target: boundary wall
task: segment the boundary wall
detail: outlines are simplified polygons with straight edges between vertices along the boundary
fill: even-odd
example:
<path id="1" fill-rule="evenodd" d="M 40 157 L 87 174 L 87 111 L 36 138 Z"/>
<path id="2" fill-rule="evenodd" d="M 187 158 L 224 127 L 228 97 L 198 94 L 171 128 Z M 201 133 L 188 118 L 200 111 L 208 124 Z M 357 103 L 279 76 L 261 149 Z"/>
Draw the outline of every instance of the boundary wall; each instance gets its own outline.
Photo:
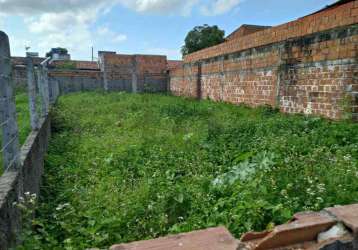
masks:
<path id="1" fill-rule="evenodd" d="M 323 116 L 333 119 L 340 119 L 350 117 L 358 119 L 358 84 L 357 79 L 358 73 L 357 54 L 358 34 L 358 1 L 342 1 L 316 13 L 291 22 L 236 38 L 230 39 L 223 43 L 188 55 L 184 59 L 183 66 L 170 71 L 170 89 L 173 94 L 201 99 L 208 99 L 252 106 L 268 105 L 280 108 L 281 111 L 289 113 L 302 113 Z"/>

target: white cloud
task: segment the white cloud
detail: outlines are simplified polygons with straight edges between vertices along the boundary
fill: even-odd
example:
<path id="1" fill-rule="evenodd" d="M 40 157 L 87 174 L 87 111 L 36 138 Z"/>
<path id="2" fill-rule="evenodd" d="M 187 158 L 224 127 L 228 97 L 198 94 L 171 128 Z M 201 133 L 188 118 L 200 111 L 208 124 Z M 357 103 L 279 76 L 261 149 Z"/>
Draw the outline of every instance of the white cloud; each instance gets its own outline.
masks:
<path id="1" fill-rule="evenodd" d="M 56 13 L 68 11 L 77 11 L 83 9 L 88 9 L 102 7 L 110 5 L 118 1 L 115 0 L 97 0 L 93 1 L 83 0 L 0 0 L 0 12 L 8 14 L 18 14 L 29 15 L 47 13 Z"/>
<path id="2" fill-rule="evenodd" d="M 0 0 L 0 29 L 3 25 L 3 21 L 9 16 L 21 17 L 26 27 L 21 29 L 22 33 L 19 38 L 18 31 L 14 32 L 10 28 L 9 33 L 18 34 L 11 40 L 16 40 L 18 44 L 13 46 L 16 50 L 16 54 L 24 54 L 23 45 L 26 38 L 26 44 L 30 43 L 33 49 L 39 51 L 42 55 L 52 47 L 60 46 L 68 48 L 70 52 L 82 57 L 87 56 L 88 49 L 93 45 L 99 44 L 104 47 L 112 47 L 116 44 L 127 40 L 127 35 L 115 32 L 110 29 L 108 25 L 105 27 L 96 28 L 96 22 L 100 16 L 105 14 L 118 4 L 126 7 L 139 13 L 146 13 L 162 15 L 177 15 L 188 16 L 194 8 L 200 9 L 202 14 L 209 15 L 219 15 L 229 11 L 236 7 L 242 1 L 238 0 Z M 151 53 L 158 52 L 162 52 L 172 57 L 179 57 L 179 50 L 157 49 L 153 49 Z"/>
<path id="3" fill-rule="evenodd" d="M 127 36 L 123 34 L 119 34 L 117 35 L 114 37 L 113 37 L 112 41 L 116 43 L 118 43 L 123 42 L 127 40 Z"/>
<path id="4" fill-rule="evenodd" d="M 121 4 L 131 9 L 141 13 L 151 13 L 168 15 L 169 14 L 177 14 L 186 16 L 190 14 L 195 6 L 199 7 L 201 14 L 213 16 L 216 15 L 221 15 L 226 13 L 230 11 L 239 5 L 243 0 L 118 0 Z"/>
<path id="5" fill-rule="evenodd" d="M 138 12 L 145 13 L 166 14 L 164 15 L 171 14 L 175 14 L 186 15 L 190 14 L 191 10 L 192 10 L 193 6 L 199 2 L 199 0 L 120 0 L 120 3 L 129 8 Z"/>
<path id="6" fill-rule="evenodd" d="M 84 55 L 87 53 L 89 57 L 90 49 L 92 45 L 92 33 L 86 28 L 84 28 L 80 25 L 78 25 L 64 30 L 60 33 L 56 32 L 46 33 L 42 33 L 38 44 L 37 45 L 42 52 L 47 51 L 51 48 L 56 47 L 64 47 L 68 49 L 70 53 L 72 52 L 76 52 L 76 54 Z"/>
<path id="7" fill-rule="evenodd" d="M 221 15 L 226 13 L 230 11 L 239 5 L 242 1 L 243 0 L 215 0 L 213 1 L 209 5 L 205 5 L 201 6 L 201 13 L 208 16 L 212 16 Z"/>
<path id="8" fill-rule="evenodd" d="M 96 21 L 99 15 L 105 12 L 115 4 L 118 0 L 100 0 L 96 1 L 80 0 L 0 0 L 0 14 L 11 15 L 17 15 L 22 17 L 29 33 L 28 36 L 33 38 L 30 44 L 33 50 L 38 50 L 42 55 L 53 47 L 65 47 L 71 52 L 82 58 L 89 56 L 90 47 L 95 43 L 101 40 L 106 41 L 109 39 L 115 42 L 124 41 L 127 36 L 111 32 L 106 33 L 107 37 L 99 36 L 93 31 L 92 26 Z M 22 46 L 14 44 L 13 47 L 17 53 L 23 54 Z M 19 43 L 23 44 L 23 40 L 19 39 Z"/>
<path id="9" fill-rule="evenodd" d="M 102 26 L 98 28 L 97 29 L 96 34 L 103 37 L 104 38 L 108 41 L 112 42 L 113 43 L 118 43 L 123 42 L 127 40 L 127 36 L 124 34 L 120 34 L 115 32 L 111 30 L 106 26 Z"/>

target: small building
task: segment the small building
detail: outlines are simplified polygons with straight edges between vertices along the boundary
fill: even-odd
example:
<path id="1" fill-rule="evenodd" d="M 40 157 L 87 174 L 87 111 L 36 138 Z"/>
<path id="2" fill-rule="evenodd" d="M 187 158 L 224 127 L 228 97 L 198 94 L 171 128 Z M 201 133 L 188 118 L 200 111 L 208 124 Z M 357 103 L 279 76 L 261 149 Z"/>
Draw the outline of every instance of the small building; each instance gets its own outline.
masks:
<path id="1" fill-rule="evenodd" d="M 62 60 L 71 60 L 71 57 L 69 53 L 68 55 L 68 50 L 64 48 L 52 48 L 50 52 L 46 53 L 46 57 L 51 57 L 51 61 Z"/>
<path id="2" fill-rule="evenodd" d="M 34 58 L 39 57 L 39 53 L 37 52 L 26 52 L 26 56 L 29 57 L 33 57 Z"/>

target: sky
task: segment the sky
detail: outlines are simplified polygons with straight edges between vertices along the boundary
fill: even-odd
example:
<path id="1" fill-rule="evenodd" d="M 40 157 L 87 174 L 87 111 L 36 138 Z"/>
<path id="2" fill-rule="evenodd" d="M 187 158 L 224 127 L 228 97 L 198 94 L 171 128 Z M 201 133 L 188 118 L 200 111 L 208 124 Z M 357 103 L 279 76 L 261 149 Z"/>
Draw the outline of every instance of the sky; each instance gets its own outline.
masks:
<path id="1" fill-rule="evenodd" d="M 25 47 L 31 47 L 30 51 L 39 52 L 41 57 L 53 47 L 64 47 L 68 49 L 72 59 L 85 60 L 91 60 L 91 47 L 94 47 L 96 58 L 98 50 L 129 54 L 156 54 L 167 55 L 169 59 L 181 59 L 180 49 L 184 42 L 185 36 L 193 27 L 204 24 L 217 25 L 228 35 L 242 24 L 250 24 L 275 26 L 298 18 L 318 10 L 337 0 L 0 0 L 0 29 L 8 34 L 10 40 L 11 52 L 13 56 L 25 56 Z"/>

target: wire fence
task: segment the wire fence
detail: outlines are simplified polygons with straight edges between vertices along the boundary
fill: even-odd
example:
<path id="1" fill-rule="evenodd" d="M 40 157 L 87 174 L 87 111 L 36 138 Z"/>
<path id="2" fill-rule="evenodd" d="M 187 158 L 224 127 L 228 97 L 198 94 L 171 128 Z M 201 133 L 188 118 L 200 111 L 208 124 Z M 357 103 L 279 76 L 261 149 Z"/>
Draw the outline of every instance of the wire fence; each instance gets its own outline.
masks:
<path id="1" fill-rule="evenodd" d="M 19 119 L 16 108 L 14 80 L 11 73 L 11 58 L 8 38 L 6 34 L 0 31 L 0 137 L 1 141 L 0 154 L 0 167 L 2 166 L 3 172 L 16 170 L 21 166 L 20 152 L 19 127 L 18 123 Z M 50 104 L 55 102 L 59 94 L 58 88 L 58 84 L 50 87 L 47 68 L 50 57 L 42 62 L 40 66 L 35 68 L 32 57 L 27 56 L 26 67 L 26 78 L 22 79 L 27 82 L 28 110 L 30 119 L 31 130 L 35 131 L 39 129 L 43 120 L 49 113 Z"/>
<path id="2" fill-rule="evenodd" d="M 2 142 L 0 152 L 2 155 L 1 163 L 2 163 L 4 171 L 7 171 L 11 169 L 17 169 L 20 165 L 20 153 L 19 138 L 18 127 L 16 117 L 16 109 L 13 91 L 13 87 L 11 83 L 11 68 L 10 59 L 11 61 L 10 52 L 9 41 L 7 36 L 4 32 L 0 32 L 0 120 L 2 136 Z"/>

